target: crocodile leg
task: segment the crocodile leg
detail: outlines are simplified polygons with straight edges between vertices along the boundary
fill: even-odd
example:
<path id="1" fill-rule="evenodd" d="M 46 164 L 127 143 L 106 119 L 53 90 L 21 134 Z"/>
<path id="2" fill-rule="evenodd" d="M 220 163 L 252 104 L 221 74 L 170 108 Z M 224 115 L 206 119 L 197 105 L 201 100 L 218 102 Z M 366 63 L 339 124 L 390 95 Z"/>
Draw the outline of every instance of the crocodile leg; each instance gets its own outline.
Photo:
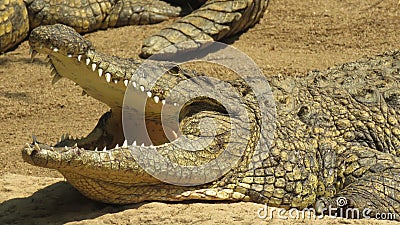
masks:
<path id="1" fill-rule="evenodd" d="M 79 32 L 88 32 L 111 27 L 115 27 L 127 25 L 148 24 L 160 22 L 173 17 L 179 16 L 180 8 L 172 6 L 162 1 L 154 0 L 122 0 L 118 1 L 96 0 L 68 1 L 67 0 L 57 1 L 47 0 L 43 1 L 25 0 L 29 14 L 30 30 L 40 25 L 62 23 L 72 27 Z"/>
<path id="2" fill-rule="evenodd" d="M 342 162 L 342 174 L 338 177 L 345 177 L 343 184 L 344 188 L 338 192 L 335 196 L 331 198 L 318 200 L 315 205 L 318 212 L 325 215 L 330 214 L 350 218 L 365 218 L 368 216 L 372 218 L 379 218 L 383 215 L 389 216 L 389 212 L 393 219 L 400 220 L 400 160 L 398 157 L 380 152 L 366 147 L 353 147 L 350 151 L 346 151 L 339 157 Z"/>
<path id="3" fill-rule="evenodd" d="M 260 19 L 268 5 L 269 0 L 228 0 L 224 1 L 218 0 L 210 0 L 197 10 L 179 20 L 163 29 L 158 33 L 144 41 L 141 53 L 141 57 L 145 58 L 157 53 L 172 44 L 177 46 L 164 51 L 172 53 L 180 49 L 197 48 L 199 41 L 208 41 L 219 40 L 238 33 L 247 29 L 255 24 Z"/>

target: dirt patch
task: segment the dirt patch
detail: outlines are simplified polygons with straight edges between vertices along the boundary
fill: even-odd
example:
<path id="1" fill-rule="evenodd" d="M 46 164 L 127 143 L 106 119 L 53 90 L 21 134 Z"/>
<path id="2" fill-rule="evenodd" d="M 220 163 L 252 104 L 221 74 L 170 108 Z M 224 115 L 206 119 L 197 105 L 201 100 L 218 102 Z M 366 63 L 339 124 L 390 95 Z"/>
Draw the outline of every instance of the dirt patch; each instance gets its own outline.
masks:
<path id="1" fill-rule="evenodd" d="M 50 72 L 40 57 L 31 63 L 28 52 L 28 45 L 25 41 L 16 50 L 0 56 L 0 149 L 0 174 L 1 178 L 0 195 L 0 218 L 7 223 L 50 223 L 54 224 L 67 222 L 78 223 L 120 224 L 133 223 L 255 223 L 294 223 L 294 221 L 270 220 L 257 219 L 256 212 L 261 205 L 250 203 L 218 204 L 211 203 L 180 204 L 149 203 L 123 207 L 115 207 L 94 202 L 86 199 L 64 182 L 61 175 L 54 171 L 31 166 L 23 162 L 20 153 L 24 143 L 31 142 L 31 134 L 36 134 L 41 142 L 56 143 L 63 132 L 84 137 L 95 125 L 99 117 L 108 110 L 106 106 L 89 97 L 81 97 L 81 89 L 68 80 L 62 80 L 52 87 Z M 270 3 L 269 10 L 260 23 L 234 41 L 233 45 L 254 59 L 266 76 L 279 73 L 288 76 L 300 76 L 310 70 L 318 69 L 323 70 L 334 65 L 355 60 L 366 55 L 375 55 L 391 49 L 399 48 L 400 32 L 400 4 L 396 1 L 380 1 L 376 0 L 356 1 L 275 0 Z M 96 32 L 86 35 L 95 45 L 99 51 L 123 57 L 137 57 L 142 40 L 171 21 L 151 26 L 135 26 Z M 349 223 L 361 224 L 367 221 L 325 219 L 321 221 L 306 221 L 314 223 L 330 224 Z"/>

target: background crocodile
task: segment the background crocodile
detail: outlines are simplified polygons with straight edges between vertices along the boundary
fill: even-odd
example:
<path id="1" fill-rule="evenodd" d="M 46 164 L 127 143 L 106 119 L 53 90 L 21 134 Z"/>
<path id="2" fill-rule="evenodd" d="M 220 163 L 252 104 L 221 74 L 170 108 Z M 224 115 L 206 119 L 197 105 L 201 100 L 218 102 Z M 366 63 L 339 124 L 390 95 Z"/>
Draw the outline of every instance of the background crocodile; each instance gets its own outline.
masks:
<path id="1" fill-rule="evenodd" d="M 0 2 L 0 52 L 6 51 L 26 38 L 30 30 L 40 25 L 60 23 L 74 27 L 77 31 L 82 33 L 96 30 L 129 25 L 157 23 L 181 15 L 185 16 L 144 41 L 141 54 L 142 57 L 147 57 L 159 51 L 172 44 L 190 41 L 190 45 L 180 46 L 184 48 L 193 47 L 200 40 L 220 40 L 245 30 L 254 25 L 262 16 L 268 4 L 268 0 L 227 0 L 223 1 L 211 0 L 196 0 L 188 1 L 176 0 L 168 1 L 175 5 L 180 4 L 185 8 L 183 9 L 158 0 L 86 0 L 80 1 L 38 0 L 10 0 Z M 188 15 L 186 15 L 189 11 L 193 11 Z"/>
<path id="2" fill-rule="evenodd" d="M 241 94 L 250 117 L 252 138 L 236 142 L 246 142 L 248 146 L 238 165 L 218 181 L 195 187 L 183 187 L 163 183 L 144 172 L 136 162 L 131 159 L 127 144 L 117 131 L 121 129 L 118 119 L 122 96 L 126 85 L 135 85 L 130 81 L 131 75 L 127 71 L 137 68 L 139 62 L 112 57 L 96 52 L 89 42 L 67 27 L 58 25 L 38 28 L 33 31 L 29 42 L 34 50 L 48 54 L 56 78 L 61 75 L 75 81 L 90 95 L 109 105 L 113 109 L 101 118 L 97 126 L 87 138 L 76 140 L 65 138 L 53 148 L 36 142 L 23 149 L 24 160 L 35 165 L 56 169 L 62 173 L 70 183 L 88 197 L 105 202 L 120 203 L 138 202 L 146 200 L 185 200 L 192 199 L 225 200 L 239 200 L 264 202 L 270 205 L 302 208 L 316 204 L 317 208 L 328 205 L 336 206 L 335 197 L 346 197 L 348 203 L 346 207 L 369 208 L 373 213 L 386 212 L 399 213 L 399 182 L 400 162 L 399 158 L 398 83 L 400 64 L 400 51 L 394 51 L 330 69 L 324 72 L 311 72 L 303 79 L 284 79 L 280 76 L 271 78 L 274 96 L 277 102 L 277 118 L 275 138 L 265 157 L 255 162 L 251 156 L 254 142 L 267 134 L 261 132 L 258 123 L 260 115 L 253 95 L 241 80 L 231 81 Z M 154 148 L 182 165 L 196 165 L 215 158 L 226 144 L 229 119 L 222 109 L 212 104 L 203 111 L 199 111 L 194 104 L 189 104 L 181 122 L 186 134 L 198 135 L 196 125 L 201 118 L 213 118 L 220 128 L 216 139 L 207 151 L 193 153 L 174 148 L 172 144 L 167 142 Z M 162 103 L 163 95 L 171 86 L 195 75 L 175 68 L 167 74 L 164 87 L 147 90 L 143 83 L 137 83 L 137 90 L 152 97 L 148 100 L 152 110 Z M 210 100 L 201 100 L 202 105 L 210 105 Z M 112 150 L 92 151 L 104 147 Z M 135 147 L 147 150 L 149 146 Z"/>

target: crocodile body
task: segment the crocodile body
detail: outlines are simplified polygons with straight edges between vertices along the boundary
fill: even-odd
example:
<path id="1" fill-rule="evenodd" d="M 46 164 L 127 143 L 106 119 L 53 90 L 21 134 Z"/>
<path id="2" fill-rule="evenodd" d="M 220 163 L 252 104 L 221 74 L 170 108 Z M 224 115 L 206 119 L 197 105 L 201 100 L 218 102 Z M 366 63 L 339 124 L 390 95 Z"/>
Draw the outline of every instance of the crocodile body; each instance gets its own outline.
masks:
<path id="1" fill-rule="evenodd" d="M 256 142 L 269 134 L 261 132 L 260 123 L 261 113 L 253 93 L 240 78 L 228 81 L 236 90 L 243 101 L 241 105 L 249 117 L 249 137 L 235 139 L 233 147 L 244 144 L 245 148 L 236 165 L 219 179 L 203 184 L 188 186 L 169 184 L 155 178 L 145 171 L 132 156 L 132 148 L 142 150 L 141 157 L 156 165 L 156 170 L 169 171 L 147 154 L 152 148 L 179 165 L 188 166 L 198 166 L 218 157 L 229 142 L 230 124 L 236 120 L 240 123 L 246 123 L 237 117 L 229 117 L 220 106 L 207 99 L 199 99 L 183 108 L 180 123 L 181 130 L 185 135 L 199 136 L 199 121 L 203 119 L 214 119 L 217 128 L 214 140 L 201 151 L 191 151 L 181 148 L 157 134 L 151 139 L 158 143 L 154 146 L 140 145 L 140 140 L 131 145 L 132 140 L 126 141 L 121 128 L 121 109 L 126 86 L 135 86 L 136 94 L 146 96 L 150 115 L 155 116 L 162 105 L 169 103 L 164 101 L 172 87 L 197 75 L 174 66 L 159 80 L 161 84 L 149 89 L 146 82 L 153 76 L 150 72 L 147 80 L 132 76 L 132 71 L 139 67 L 141 62 L 109 56 L 95 51 L 91 43 L 69 28 L 61 25 L 37 27 L 30 36 L 30 44 L 34 51 L 47 54 L 55 82 L 62 77 L 73 80 L 89 95 L 109 105 L 111 110 L 101 117 L 97 126 L 85 139 L 64 138 L 53 147 L 35 141 L 22 150 L 24 161 L 37 166 L 55 169 L 62 173 L 71 184 L 87 197 L 103 202 L 122 204 L 151 200 L 178 201 L 197 199 L 210 200 L 253 201 L 275 206 L 303 208 L 312 206 L 318 209 L 325 207 L 338 207 L 337 197 L 345 197 L 347 202 L 346 208 L 371 209 L 371 215 L 384 212 L 400 214 L 400 138 L 399 111 L 400 51 L 395 51 L 349 63 L 320 72 L 315 70 L 300 78 L 284 78 L 277 76 L 269 78 L 276 104 L 276 127 L 273 140 L 268 146 L 260 146 L 265 154 L 254 157 Z M 229 93 L 220 92 L 227 102 L 232 98 Z M 157 130 L 158 123 L 153 121 L 153 131 Z M 187 90 L 187 94 L 196 90 Z"/>
<path id="2" fill-rule="evenodd" d="M 90 32 L 95 30 L 130 25 L 157 23 L 181 15 L 185 16 L 147 39 L 143 44 L 141 56 L 146 57 L 156 53 L 172 44 L 188 42 L 181 48 L 189 48 L 197 45 L 198 40 L 219 40 L 243 31 L 252 26 L 261 18 L 268 4 L 268 0 L 212 0 L 208 1 L 202 0 L 182 1 L 176 0 L 168 1 L 175 5 L 180 4 L 188 9 L 183 10 L 179 7 L 171 5 L 165 2 L 156 0 L 84 0 L 80 1 L 54 0 L 7 0 L 0 3 L 0 53 L 9 50 L 27 37 L 29 31 L 40 25 L 60 23 L 73 27 L 80 33 Z M 186 15 L 188 11 L 192 11 L 193 7 L 198 9 Z"/>

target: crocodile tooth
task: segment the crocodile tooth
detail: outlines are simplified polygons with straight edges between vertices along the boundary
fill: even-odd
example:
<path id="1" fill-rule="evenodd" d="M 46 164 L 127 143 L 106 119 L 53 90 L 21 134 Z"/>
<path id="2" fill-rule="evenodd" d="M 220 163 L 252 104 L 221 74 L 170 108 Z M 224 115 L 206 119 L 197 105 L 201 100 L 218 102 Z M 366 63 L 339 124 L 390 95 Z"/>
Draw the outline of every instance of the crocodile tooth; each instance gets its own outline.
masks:
<path id="1" fill-rule="evenodd" d="M 77 58 L 78 61 L 80 62 L 82 58 L 82 55 L 78 55 Z"/>
<path id="2" fill-rule="evenodd" d="M 59 49 L 55 47 L 56 48 L 53 48 L 54 53 L 55 52 L 58 52 L 59 50 Z"/>
<path id="3" fill-rule="evenodd" d="M 40 151 L 40 145 L 39 147 L 38 143 L 34 143 L 34 146 L 35 150 Z"/>
<path id="4" fill-rule="evenodd" d="M 118 80 L 113 80 L 116 85 L 118 82 Z"/>
<path id="5" fill-rule="evenodd" d="M 129 82 L 128 80 L 125 80 L 123 81 L 125 86 L 127 87 Z"/>
<path id="6" fill-rule="evenodd" d="M 90 63 L 90 59 L 88 58 L 86 58 L 86 65 L 89 65 Z"/>
<path id="7" fill-rule="evenodd" d="M 56 70 L 53 64 L 52 65 L 52 61 L 53 60 L 49 59 L 48 65 L 51 70 Z"/>
<path id="8" fill-rule="evenodd" d="M 159 102 L 159 97 L 158 96 L 154 96 L 154 100 L 156 104 L 157 103 Z"/>
<path id="9" fill-rule="evenodd" d="M 72 54 L 67 54 L 67 57 L 70 58 L 72 57 Z"/>
<path id="10" fill-rule="evenodd" d="M 104 69 L 100 68 L 99 67 L 98 72 L 99 77 L 101 77 L 103 74 L 103 70 Z"/>
<path id="11" fill-rule="evenodd" d="M 140 89 L 143 93 L 145 89 L 144 86 L 141 85 L 140 88 Z"/>
<path id="12" fill-rule="evenodd" d="M 52 73 L 50 74 L 54 76 L 58 74 L 56 70 L 52 69 L 50 73 Z"/>
<path id="13" fill-rule="evenodd" d="M 68 150 L 68 147 L 66 146 L 64 146 L 65 150 Z"/>
<path id="14" fill-rule="evenodd" d="M 164 106 L 166 104 L 166 100 L 163 100 L 161 101 Z"/>
<path id="15" fill-rule="evenodd" d="M 80 95 L 84 96 L 87 95 L 87 92 L 84 90 L 82 90 L 82 94 Z"/>
<path id="16" fill-rule="evenodd" d="M 118 149 L 119 147 L 118 143 L 117 145 L 116 143 L 115 149 Z"/>
<path id="17" fill-rule="evenodd" d="M 96 147 L 94 151 L 98 151 L 98 147 Z"/>
<path id="18" fill-rule="evenodd" d="M 78 146 L 76 142 L 73 146 L 73 148 L 77 148 Z"/>
<path id="19" fill-rule="evenodd" d="M 147 95 L 150 99 L 152 97 L 152 93 L 149 91 L 148 90 Z"/>
<path id="20" fill-rule="evenodd" d="M 128 147 L 128 145 L 127 140 L 124 140 L 122 147 L 124 148 Z"/>
<path id="21" fill-rule="evenodd" d="M 134 146 L 138 145 L 137 144 L 136 140 L 131 144 Z"/>
<path id="22" fill-rule="evenodd" d="M 57 73 L 53 76 L 52 83 L 53 85 L 57 82 L 63 77 Z"/>
<path id="23" fill-rule="evenodd" d="M 137 83 L 133 81 L 132 83 L 133 87 L 137 88 L 135 87 L 137 87 Z"/>
<path id="24" fill-rule="evenodd" d="M 177 106 L 177 103 L 175 102 L 172 104 L 175 106 Z"/>
<path id="25" fill-rule="evenodd" d="M 106 146 L 105 146 L 102 151 L 107 151 L 107 150 Z"/>
<path id="26" fill-rule="evenodd" d="M 142 142 L 141 147 L 144 147 L 144 143 L 143 144 Z"/>
<path id="27" fill-rule="evenodd" d="M 106 81 L 109 82 L 111 81 L 111 74 L 107 72 L 105 75 Z"/>
<path id="28" fill-rule="evenodd" d="M 38 52 L 32 49 L 31 48 L 30 53 L 31 60 L 32 62 L 34 58 L 38 53 Z"/>
<path id="29" fill-rule="evenodd" d="M 97 64 L 96 63 L 92 63 L 92 71 L 95 71 L 97 66 Z"/>

